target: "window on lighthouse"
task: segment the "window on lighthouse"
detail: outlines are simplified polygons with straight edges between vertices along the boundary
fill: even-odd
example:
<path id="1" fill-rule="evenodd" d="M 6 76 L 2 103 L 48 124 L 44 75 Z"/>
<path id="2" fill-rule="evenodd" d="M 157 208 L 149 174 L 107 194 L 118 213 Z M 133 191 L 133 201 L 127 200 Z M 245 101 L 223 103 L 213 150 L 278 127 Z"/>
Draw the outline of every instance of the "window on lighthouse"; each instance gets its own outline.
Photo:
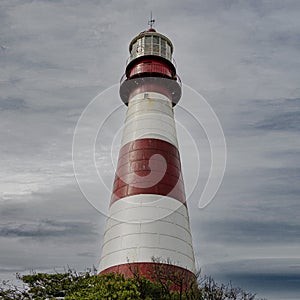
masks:
<path id="1" fill-rule="evenodd" d="M 153 54 L 155 55 L 159 55 L 159 37 L 157 36 L 153 36 Z"/>
<path id="2" fill-rule="evenodd" d="M 171 48 L 169 44 L 167 44 L 166 47 L 166 58 L 170 60 L 171 60 Z"/>
<path id="3" fill-rule="evenodd" d="M 131 60 L 134 59 L 139 56 L 143 55 L 143 37 L 142 39 L 138 39 L 132 46 L 131 51 Z"/>
<path id="4" fill-rule="evenodd" d="M 157 36 L 153 36 L 153 44 L 159 44 L 159 37 Z"/>
<path id="5" fill-rule="evenodd" d="M 166 41 L 162 40 L 161 43 L 161 56 L 166 57 Z"/>
<path id="6" fill-rule="evenodd" d="M 151 45 L 152 47 L 151 42 L 152 36 L 145 36 L 145 43 L 144 54 L 151 54 Z"/>
<path id="7" fill-rule="evenodd" d="M 137 43 L 137 55 L 135 56 L 139 56 L 143 54 L 144 40 L 144 38 L 142 38 L 138 40 Z"/>
<path id="8" fill-rule="evenodd" d="M 132 45 L 131 56 L 133 57 L 138 51 L 138 42 L 136 42 Z"/>

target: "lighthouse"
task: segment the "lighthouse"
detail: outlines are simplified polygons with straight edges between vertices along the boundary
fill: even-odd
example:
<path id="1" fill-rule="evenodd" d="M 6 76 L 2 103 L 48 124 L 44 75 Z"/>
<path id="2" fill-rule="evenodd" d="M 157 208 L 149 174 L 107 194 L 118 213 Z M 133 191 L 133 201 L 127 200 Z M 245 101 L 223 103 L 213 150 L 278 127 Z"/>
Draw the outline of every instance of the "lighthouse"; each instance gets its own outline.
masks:
<path id="1" fill-rule="evenodd" d="M 153 20 L 150 20 L 150 28 L 134 37 L 129 46 L 130 55 L 126 66 L 126 70 L 120 81 L 120 96 L 124 104 L 128 107 L 124 125 L 118 160 L 104 236 L 99 268 L 99 275 L 113 272 L 123 274 L 127 277 L 133 277 L 133 271 L 150 279 L 157 268 L 167 274 L 173 274 L 177 272 L 188 278 L 194 277 L 196 272 L 194 255 L 187 204 L 186 200 L 173 110 L 180 99 L 182 87 L 180 79 L 176 72 L 176 66 L 173 56 L 173 44 L 167 37 L 152 28 Z"/>

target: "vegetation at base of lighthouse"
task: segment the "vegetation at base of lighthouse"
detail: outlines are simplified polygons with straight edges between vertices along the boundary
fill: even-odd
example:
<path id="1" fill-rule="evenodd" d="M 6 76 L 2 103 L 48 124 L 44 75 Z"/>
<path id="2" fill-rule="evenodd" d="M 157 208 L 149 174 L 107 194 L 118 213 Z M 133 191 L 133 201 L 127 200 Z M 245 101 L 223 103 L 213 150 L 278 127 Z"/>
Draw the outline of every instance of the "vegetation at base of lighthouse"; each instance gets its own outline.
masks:
<path id="1" fill-rule="evenodd" d="M 254 294 L 246 292 L 239 288 L 235 288 L 230 285 L 218 284 L 210 277 L 203 277 L 198 276 L 197 280 L 191 281 L 189 286 L 178 286 L 176 291 L 173 287 L 184 281 L 179 278 L 174 282 L 174 274 L 170 279 L 163 278 L 159 278 L 154 282 L 149 280 L 144 277 L 137 274 L 133 274 L 133 278 L 126 278 L 122 275 L 113 273 L 98 276 L 95 269 L 82 273 L 78 273 L 70 269 L 65 273 L 47 274 L 49 273 L 35 273 L 23 276 L 19 275 L 17 277 L 22 283 L 22 285 L 16 286 L 4 281 L 0 287 L 0 299 L 6 300 L 47 299 L 58 299 L 75 300 L 84 299 L 89 300 L 102 299 L 111 300 L 115 299 L 122 300 L 149 300 L 153 299 L 162 300 L 252 300 L 259 300 Z"/>

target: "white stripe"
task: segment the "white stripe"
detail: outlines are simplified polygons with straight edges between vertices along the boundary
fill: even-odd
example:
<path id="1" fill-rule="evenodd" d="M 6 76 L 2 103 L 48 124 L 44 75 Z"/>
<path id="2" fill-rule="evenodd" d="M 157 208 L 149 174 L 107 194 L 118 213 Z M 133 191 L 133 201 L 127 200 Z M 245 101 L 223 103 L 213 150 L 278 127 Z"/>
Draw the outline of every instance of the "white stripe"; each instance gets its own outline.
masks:
<path id="1" fill-rule="evenodd" d="M 152 256 L 159 258 L 163 261 L 169 260 L 174 264 L 195 272 L 195 264 L 187 208 L 179 201 L 167 196 L 158 197 L 158 195 L 136 195 L 120 199 L 112 204 L 110 211 L 110 217 L 107 222 L 99 269 L 101 271 L 109 267 L 120 264 L 125 264 L 129 261 L 134 262 L 152 262 Z M 124 223 L 118 219 L 128 220 Z"/>
<path id="2" fill-rule="evenodd" d="M 132 223 L 147 223 L 155 221 L 160 219 L 167 218 L 171 215 L 181 215 L 180 219 L 183 218 L 188 220 L 187 211 L 186 206 L 176 199 L 168 196 L 164 196 L 155 194 L 140 194 L 122 198 L 113 203 L 110 208 L 109 214 L 111 219 L 115 219 L 121 222 Z"/>
<path id="3" fill-rule="evenodd" d="M 172 104 L 170 100 L 164 95 L 157 93 L 143 93 L 137 95 L 130 99 L 125 123 L 121 145 L 122 146 L 131 141 L 142 138 L 154 138 L 164 140 L 171 143 L 178 148 L 177 138 L 174 119 Z"/>

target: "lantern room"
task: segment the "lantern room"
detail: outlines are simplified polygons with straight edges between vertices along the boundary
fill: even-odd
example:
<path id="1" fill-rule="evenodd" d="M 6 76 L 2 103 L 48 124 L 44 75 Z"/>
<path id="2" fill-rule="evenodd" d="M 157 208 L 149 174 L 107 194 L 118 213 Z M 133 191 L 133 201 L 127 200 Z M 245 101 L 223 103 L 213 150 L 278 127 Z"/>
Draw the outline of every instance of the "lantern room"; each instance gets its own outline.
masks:
<path id="1" fill-rule="evenodd" d="M 143 32 L 133 39 L 129 47 L 130 57 L 130 61 L 138 57 L 148 55 L 154 55 L 162 57 L 172 62 L 173 45 L 169 39 L 163 35 L 158 33 L 154 29 L 150 29 L 150 30 Z"/>

